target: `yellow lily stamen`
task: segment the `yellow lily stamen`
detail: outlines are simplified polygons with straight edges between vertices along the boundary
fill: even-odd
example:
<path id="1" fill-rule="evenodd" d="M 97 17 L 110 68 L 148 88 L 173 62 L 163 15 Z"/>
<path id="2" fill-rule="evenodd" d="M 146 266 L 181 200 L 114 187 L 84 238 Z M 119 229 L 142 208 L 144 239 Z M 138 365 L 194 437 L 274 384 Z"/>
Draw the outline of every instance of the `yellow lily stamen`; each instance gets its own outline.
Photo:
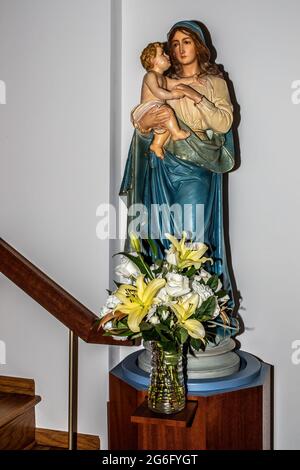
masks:
<path id="1" fill-rule="evenodd" d="M 147 285 L 144 280 L 144 275 L 139 275 L 136 280 L 136 286 L 128 285 L 121 285 L 114 295 L 122 302 L 115 307 L 115 311 L 119 311 L 128 315 L 128 326 L 132 332 L 139 332 L 140 328 L 139 326 L 141 322 L 146 315 L 153 303 L 154 298 L 158 291 L 165 285 L 166 281 L 165 279 L 153 279 Z"/>
<path id="2" fill-rule="evenodd" d="M 185 242 L 187 234 L 184 231 L 182 238 L 179 242 L 173 235 L 166 233 L 165 237 L 170 240 L 172 245 L 171 250 L 176 254 L 177 264 L 178 268 L 182 269 L 187 268 L 193 266 L 198 270 L 201 266 L 201 265 L 208 261 L 212 262 L 212 259 L 203 256 L 209 247 L 203 243 L 197 243 L 197 248 L 193 249 L 187 247 Z"/>

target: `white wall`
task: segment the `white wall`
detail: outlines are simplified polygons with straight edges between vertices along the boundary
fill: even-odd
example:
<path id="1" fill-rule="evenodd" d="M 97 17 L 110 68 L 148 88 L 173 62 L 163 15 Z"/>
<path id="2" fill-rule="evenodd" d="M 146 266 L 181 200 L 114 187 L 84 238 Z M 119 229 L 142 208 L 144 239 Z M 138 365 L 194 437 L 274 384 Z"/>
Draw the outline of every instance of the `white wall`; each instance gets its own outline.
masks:
<path id="1" fill-rule="evenodd" d="M 0 106 L 0 142 L 1 170 L 0 175 L 1 225 L 0 236 L 16 248 L 57 282 L 93 311 L 98 311 L 105 299 L 109 275 L 109 241 L 96 239 L 96 208 L 100 203 L 109 201 L 109 118 L 110 82 L 110 0 L 0 0 L 0 77 L 7 85 L 7 104 Z M 67 429 L 68 330 L 5 278 L 0 276 L 1 313 L 0 338 L 7 343 L 7 365 L 0 368 L 0 374 L 30 377 L 35 378 L 37 393 L 42 395 L 42 402 L 37 408 L 37 425 L 42 428 Z M 79 431 L 100 435 L 103 449 L 106 445 L 106 419 L 108 352 L 107 346 L 87 345 L 80 342 Z"/>
<path id="2" fill-rule="evenodd" d="M 123 0 L 123 60 L 122 143 L 124 163 L 132 132 L 129 116 L 130 109 L 138 102 L 143 70 L 139 62 L 139 53 L 148 42 L 165 40 L 167 31 L 177 20 L 194 19 L 202 21 L 210 31 L 213 43 L 218 53 L 217 62 L 223 64 L 234 85 L 236 96 L 241 108 L 241 122 L 239 129 L 241 152 L 241 167 L 230 175 L 230 230 L 233 262 L 237 283 L 243 298 L 241 314 L 248 329 L 240 338 L 243 348 L 275 366 L 275 447 L 282 449 L 300 448 L 298 400 L 300 389 L 300 366 L 293 365 L 291 359 L 293 340 L 300 339 L 300 318 L 297 303 L 298 270 L 300 255 L 297 245 L 300 233 L 300 224 L 298 220 L 300 189 L 300 165 L 298 146 L 296 142 L 299 131 L 300 105 L 293 105 L 291 99 L 293 80 L 300 80 L 298 45 L 300 41 L 299 19 L 300 15 L 300 3 L 296 0 L 254 0 L 250 1 L 230 0 L 184 0 L 151 0 Z"/>

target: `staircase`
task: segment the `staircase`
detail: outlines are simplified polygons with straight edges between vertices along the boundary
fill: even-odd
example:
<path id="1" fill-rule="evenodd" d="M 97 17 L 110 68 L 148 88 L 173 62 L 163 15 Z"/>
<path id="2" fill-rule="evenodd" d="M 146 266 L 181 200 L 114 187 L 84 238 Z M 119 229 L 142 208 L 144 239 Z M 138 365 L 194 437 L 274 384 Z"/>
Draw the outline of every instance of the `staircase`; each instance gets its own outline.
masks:
<path id="1" fill-rule="evenodd" d="M 0 376 L 0 450 L 9 449 L 29 449 L 38 450 L 61 449 L 96 450 L 100 448 L 100 441 L 98 436 L 77 433 L 78 371 L 78 337 L 87 343 L 113 345 L 120 345 L 119 340 L 115 340 L 111 337 L 103 335 L 103 330 L 98 328 L 96 323 L 98 316 L 86 307 L 22 255 L 16 249 L 0 238 L 0 272 L 21 289 L 69 329 L 69 403 L 68 432 L 35 428 L 35 405 L 39 403 L 40 397 L 35 395 L 34 380 Z M 140 339 L 132 341 L 122 341 L 122 346 L 136 346 L 140 344 Z"/>
<path id="2" fill-rule="evenodd" d="M 30 379 L 12 377 L 4 376 L 0 376 L 0 450 L 59 450 L 68 449 L 68 433 L 64 431 L 36 428 L 35 415 L 35 406 L 41 401 L 41 397 L 35 394 L 35 385 L 34 380 Z M 98 436 L 83 434 L 76 434 L 76 448 L 79 450 L 100 450 L 100 440 Z"/>
<path id="3" fill-rule="evenodd" d="M 14 450 L 31 449 L 36 445 L 35 436 L 35 407 L 41 400 L 40 396 L 35 395 L 35 385 L 33 379 L 28 379 L 0 376 L 0 450 Z"/>

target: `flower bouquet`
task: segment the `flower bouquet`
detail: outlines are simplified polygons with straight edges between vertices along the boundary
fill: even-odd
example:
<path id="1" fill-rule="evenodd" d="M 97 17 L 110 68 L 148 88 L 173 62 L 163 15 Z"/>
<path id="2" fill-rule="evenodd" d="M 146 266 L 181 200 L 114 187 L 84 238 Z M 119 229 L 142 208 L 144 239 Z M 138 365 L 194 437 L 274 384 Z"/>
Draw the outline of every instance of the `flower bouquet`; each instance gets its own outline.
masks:
<path id="1" fill-rule="evenodd" d="M 187 235 L 184 231 L 180 240 L 169 234 L 164 235 L 170 242 L 170 248 L 165 251 L 165 259 L 159 259 L 157 245 L 152 239 L 142 240 L 147 246 L 149 255 L 142 251 L 141 242 L 133 232 L 130 236 L 132 253 L 125 252 L 117 253 L 123 255 L 122 263 L 116 269 L 116 273 L 124 278 L 124 284 L 114 281 L 117 287 L 114 291 L 109 291 L 109 296 L 100 313 L 99 326 L 103 328 L 105 335 L 126 339 L 134 339 L 140 337 L 152 344 L 152 364 L 150 386 L 148 392 L 148 405 L 154 412 L 173 413 L 181 410 L 185 405 L 185 389 L 182 368 L 182 349 L 184 345 L 192 354 L 194 350 L 204 350 L 209 341 L 213 342 L 219 326 L 237 334 L 237 325 L 232 326 L 231 310 L 228 305 L 229 295 L 223 290 L 220 278 L 211 272 L 213 259 L 205 255 L 209 248 L 203 243 L 193 243 L 186 241 Z"/>

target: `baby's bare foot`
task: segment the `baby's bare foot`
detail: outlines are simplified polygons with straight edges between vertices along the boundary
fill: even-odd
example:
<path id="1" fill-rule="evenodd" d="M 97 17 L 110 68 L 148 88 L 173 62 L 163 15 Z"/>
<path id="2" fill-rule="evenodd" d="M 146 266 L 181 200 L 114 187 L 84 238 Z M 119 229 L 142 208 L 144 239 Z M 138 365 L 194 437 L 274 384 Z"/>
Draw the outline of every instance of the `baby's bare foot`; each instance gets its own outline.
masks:
<path id="1" fill-rule="evenodd" d="M 181 130 L 175 134 L 172 135 L 173 140 L 175 141 L 179 140 L 183 140 L 189 137 L 192 134 L 189 131 Z"/>
<path id="2" fill-rule="evenodd" d="M 150 148 L 150 150 L 154 152 L 157 157 L 161 159 L 164 159 L 164 152 L 163 148 L 155 145 L 151 145 Z"/>

